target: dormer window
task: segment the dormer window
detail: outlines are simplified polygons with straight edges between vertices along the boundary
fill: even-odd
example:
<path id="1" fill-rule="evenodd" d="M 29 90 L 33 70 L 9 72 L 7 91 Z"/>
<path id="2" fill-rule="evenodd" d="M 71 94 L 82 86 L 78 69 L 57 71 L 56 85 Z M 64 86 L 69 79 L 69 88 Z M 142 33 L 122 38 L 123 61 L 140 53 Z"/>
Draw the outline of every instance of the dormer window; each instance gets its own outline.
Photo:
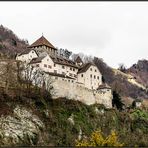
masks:
<path id="1" fill-rule="evenodd" d="M 90 68 L 90 71 L 92 71 L 92 68 Z"/>

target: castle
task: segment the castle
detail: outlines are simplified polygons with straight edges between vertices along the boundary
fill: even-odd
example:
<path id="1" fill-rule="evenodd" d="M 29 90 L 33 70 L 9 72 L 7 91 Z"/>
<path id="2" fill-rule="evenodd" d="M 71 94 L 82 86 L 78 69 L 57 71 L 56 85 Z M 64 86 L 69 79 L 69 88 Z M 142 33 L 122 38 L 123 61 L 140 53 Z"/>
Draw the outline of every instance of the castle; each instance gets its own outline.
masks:
<path id="1" fill-rule="evenodd" d="M 65 97 L 73 99 L 79 100 L 87 104 L 101 103 L 110 108 L 112 106 L 111 104 L 112 96 L 111 89 L 108 85 L 103 83 L 102 80 L 102 75 L 96 65 L 90 62 L 84 64 L 80 57 L 79 56 L 73 61 L 68 58 L 64 58 L 64 57 L 58 55 L 58 50 L 43 36 L 42 36 L 32 44 L 26 49 L 22 52 L 20 53 L 16 56 L 16 60 L 19 60 L 28 65 L 30 65 L 35 68 L 39 69 L 45 73 L 47 78 L 48 77 L 50 76 L 54 81 L 53 85 L 56 91 L 55 99 L 57 97 Z M 104 103 L 107 102 L 109 103 Z"/>

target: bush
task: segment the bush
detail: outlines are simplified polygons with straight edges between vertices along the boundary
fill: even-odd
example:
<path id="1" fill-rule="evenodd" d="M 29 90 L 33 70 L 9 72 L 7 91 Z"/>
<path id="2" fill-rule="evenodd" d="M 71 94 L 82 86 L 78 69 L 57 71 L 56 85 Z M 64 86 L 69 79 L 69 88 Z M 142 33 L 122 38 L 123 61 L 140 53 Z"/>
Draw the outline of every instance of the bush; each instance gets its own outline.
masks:
<path id="1" fill-rule="evenodd" d="M 123 143 L 119 143 L 117 139 L 118 139 L 117 135 L 116 135 L 115 131 L 112 131 L 110 135 L 105 138 L 102 134 L 102 133 L 99 129 L 98 131 L 94 131 L 91 135 L 90 138 L 79 141 L 78 139 L 76 142 L 76 146 L 123 146 Z"/>

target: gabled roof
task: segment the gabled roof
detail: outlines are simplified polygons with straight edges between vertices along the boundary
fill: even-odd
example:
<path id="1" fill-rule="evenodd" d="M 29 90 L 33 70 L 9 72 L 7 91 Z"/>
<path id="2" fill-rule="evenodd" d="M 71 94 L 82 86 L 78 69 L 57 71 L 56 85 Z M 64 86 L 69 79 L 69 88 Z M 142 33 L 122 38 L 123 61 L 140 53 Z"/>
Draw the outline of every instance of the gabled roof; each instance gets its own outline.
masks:
<path id="1" fill-rule="evenodd" d="M 29 46 L 29 48 L 39 46 L 44 45 L 50 48 L 55 49 L 57 49 L 43 36 L 42 36 L 32 44 Z"/>
<path id="2" fill-rule="evenodd" d="M 62 65 L 65 65 L 77 68 L 79 67 L 74 63 L 76 62 L 73 62 L 73 61 L 62 57 L 50 55 L 50 56 L 54 63 Z"/>
<path id="3" fill-rule="evenodd" d="M 33 49 L 25 48 L 27 49 L 25 49 L 20 53 L 17 55 L 20 56 L 26 54 L 27 54 L 31 51 L 33 50 L 37 55 L 38 55 L 36 51 Z"/>
<path id="4" fill-rule="evenodd" d="M 91 63 L 87 63 L 85 64 L 81 67 L 79 68 L 78 73 L 82 73 L 86 72 L 89 68 L 91 66 L 97 66 L 95 64 Z"/>
<path id="5" fill-rule="evenodd" d="M 30 64 L 40 63 L 46 56 L 42 56 L 42 57 L 33 58 L 30 62 Z"/>
<path id="6" fill-rule="evenodd" d="M 77 57 L 75 60 L 76 63 L 82 63 L 83 65 L 83 63 L 82 59 L 78 56 Z"/>
<path id="7" fill-rule="evenodd" d="M 111 89 L 111 88 L 108 84 L 104 83 L 100 85 L 99 85 L 98 89 Z"/>

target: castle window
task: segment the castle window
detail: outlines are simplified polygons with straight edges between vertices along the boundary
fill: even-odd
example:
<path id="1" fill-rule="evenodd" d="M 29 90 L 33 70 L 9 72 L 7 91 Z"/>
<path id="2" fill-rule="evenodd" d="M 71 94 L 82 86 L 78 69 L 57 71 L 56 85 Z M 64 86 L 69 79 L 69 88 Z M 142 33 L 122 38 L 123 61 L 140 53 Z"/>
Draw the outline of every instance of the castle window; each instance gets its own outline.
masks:
<path id="1" fill-rule="evenodd" d="M 90 78 L 92 78 L 92 74 L 91 73 Z"/>
<path id="2" fill-rule="evenodd" d="M 63 75 L 65 75 L 65 72 L 62 72 Z"/>
<path id="3" fill-rule="evenodd" d="M 47 64 L 44 64 L 44 67 L 47 67 Z"/>
<path id="4" fill-rule="evenodd" d="M 65 66 L 62 66 L 63 69 L 65 69 Z"/>
<path id="5" fill-rule="evenodd" d="M 94 74 L 94 79 L 96 79 L 96 76 Z"/>
<path id="6" fill-rule="evenodd" d="M 69 73 L 69 76 L 73 76 L 73 74 L 71 73 Z"/>
<path id="7" fill-rule="evenodd" d="M 81 77 L 83 77 L 83 74 L 81 74 Z"/>
<path id="8" fill-rule="evenodd" d="M 48 68 L 52 68 L 49 64 L 48 67 Z"/>

